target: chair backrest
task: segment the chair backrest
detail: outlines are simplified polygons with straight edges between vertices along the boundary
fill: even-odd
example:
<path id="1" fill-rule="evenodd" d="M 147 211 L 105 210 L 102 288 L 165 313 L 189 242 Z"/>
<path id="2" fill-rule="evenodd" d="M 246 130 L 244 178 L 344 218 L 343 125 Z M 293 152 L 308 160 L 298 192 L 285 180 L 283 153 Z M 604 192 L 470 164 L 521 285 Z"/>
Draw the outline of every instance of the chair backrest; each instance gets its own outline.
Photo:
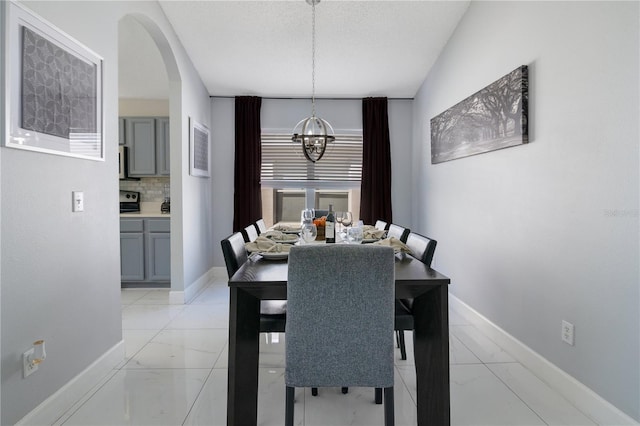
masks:
<path id="1" fill-rule="evenodd" d="M 386 230 L 387 226 L 387 222 L 381 220 L 377 220 L 374 226 L 375 226 L 376 229 L 381 230 Z"/>
<path id="2" fill-rule="evenodd" d="M 222 240 L 221 244 L 229 279 L 231 278 L 235 272 L 239 269 L 241 265 L 247 261 L 248 257 L 243 236 L 240 232 L 237 232 Z"/>
<path id="3" fill-rule="evenodd" d="M 364 245 L 311 245 L 292 247 L 289 253 L 288 268 L 286 337 L 285 346 L 286 359 L 285 384 L 292 387 L 317 387 L 338 386 L 389 387 L 393 385 L 394 275 L 394 256 L 392 247 Z"/>
<path id="4" fill-rule="evenodd" d="M 251 242 L 255 241 L 258 237 L 257 227 L 253 224 L 250 225 L 244 228 L 243 232 L 244 238 L 246 242 Z"/>
<path id="5" fill-rule="evenodd" d="M 428 266 L 431 266 L 432 261 L 437 243 L 437 241 L 416 233 L 410 232 L 407 238 L 406 244 L 411 250 L 413 256 L 424 263 Z"/>
<path id="6" fill-rule="evenodd" d="M 255 224 L 259 235 L 267 231 L 267 228 L 265 223 L 263 219 L 262 218 L 255 222 Z"/>
<path id="7" fill-rule="evenodd" d="M 410 229 L 402 227 L 398 225 L 392 224 L 390 224 L 388 229 L 387 236 L 388 237 L 394 237 L 405 243 L 410 232 Z"/>

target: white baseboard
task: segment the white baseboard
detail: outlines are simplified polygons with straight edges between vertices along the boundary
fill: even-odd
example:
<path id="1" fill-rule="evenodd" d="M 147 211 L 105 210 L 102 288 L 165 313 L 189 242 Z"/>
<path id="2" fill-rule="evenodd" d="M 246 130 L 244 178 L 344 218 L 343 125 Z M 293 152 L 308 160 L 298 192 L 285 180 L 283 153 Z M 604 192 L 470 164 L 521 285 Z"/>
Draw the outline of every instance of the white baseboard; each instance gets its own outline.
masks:
<path id="1" fill-rule="evenodd" d="M 552 388 L 559 392 L 562 396 L 600 425 L 609 426 L 636 425 L 640 424 L 600 396 L 592 390 L 512 336 L 455 296 L 449 293 L 449 305 L 456 311 L 493 341 L 504 349 L 526 368 Z"/>
<path id="2" fill-rule="evenodd" d="M 169 296 L 169 304 L 187 304 L 193 300 L 212 280 L 219 279 L 222 277 L 227 277 L 225 268 L 219 267 L 212 267 L 183 291 L 177 291 L 171 290 Z"/>
<path id="3" fill-rule="evenodd" d="M 52 395 L 41 403 L 24 417 L 15 424 L 18 425 L 48 425 L 52 424 L 62 416 L 79 400 L 96 385 L 99 381 L 113 370 L 125 357 L 125 348 L 124 341 L 121 340 L 99 358 L 81 372 Z"/>

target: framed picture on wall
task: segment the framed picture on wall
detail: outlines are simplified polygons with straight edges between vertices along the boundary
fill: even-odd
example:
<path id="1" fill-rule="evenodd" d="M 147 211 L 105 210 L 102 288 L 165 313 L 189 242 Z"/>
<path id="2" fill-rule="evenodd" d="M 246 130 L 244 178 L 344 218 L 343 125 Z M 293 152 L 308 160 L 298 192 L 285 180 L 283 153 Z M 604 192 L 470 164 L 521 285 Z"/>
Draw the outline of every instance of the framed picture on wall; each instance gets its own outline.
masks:
<path id="1" fill-rule="evenodd" d="M 190 173 L 192 176 L 203 177 L 210 177 L 210 136 L 209 129 L 204 125 L 191 118 L 190 119 Z"/>
<path id="2" fill-rule="evenodd" d="M 4 45 L 6 49 L 4 68 L 5 73 L 4 90 L 4 119 L 5 147 L 15 148 L 100 161 L 104 161 L 103 106 L 102 71 L 103 59 L 83 45 L 19 4 L 7 1 L 3 26 Z"/>

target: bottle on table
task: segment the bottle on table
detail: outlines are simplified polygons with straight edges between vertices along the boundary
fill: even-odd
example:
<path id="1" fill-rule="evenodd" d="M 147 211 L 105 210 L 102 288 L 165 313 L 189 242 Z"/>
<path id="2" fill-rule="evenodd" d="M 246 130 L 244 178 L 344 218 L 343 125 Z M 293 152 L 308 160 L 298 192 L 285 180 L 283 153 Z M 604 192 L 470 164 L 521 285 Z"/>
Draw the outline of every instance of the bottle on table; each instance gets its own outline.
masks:
<path id="1" fill-rule="evenodd" d="M 333 211 L 333 207 L 332 204 L 329 204 L 329 208 L 326 219 L 325 233 L 325 237 L 326 243 L 335 243 L 335 215 Z"/>

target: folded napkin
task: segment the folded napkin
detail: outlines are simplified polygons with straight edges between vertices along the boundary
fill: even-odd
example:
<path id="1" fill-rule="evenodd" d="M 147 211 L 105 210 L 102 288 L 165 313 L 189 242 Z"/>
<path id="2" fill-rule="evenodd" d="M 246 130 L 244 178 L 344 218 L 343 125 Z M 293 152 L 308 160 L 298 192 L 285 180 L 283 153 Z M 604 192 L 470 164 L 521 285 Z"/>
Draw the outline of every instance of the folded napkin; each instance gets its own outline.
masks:
<path id="1" fill-rule="evenodd" d="M 386 231 L 383 229 L 378 229 L 377 230 L 375 226 L 367 225 L 366 225 L 362 227 L 363 238 L 366 240 L 370 240 L 370 239 L 374 238 L 378 240 L 383 237 Z"/>
<path id="2" fill-rule="evenodd" d="M 272 230 L 281 231 L 298 231 L 302 228 L 298 225 L 277 224 L 272 227 Z"/>
<path id="3" fill-rule="evenodd" d="M 253 242 L 245 243 L 245 248 L 250 252 L 258 252 L 262 253 L 267 252 L 273 253 L 284 252 L 288 252 L 291 246 L 290 244 L 281 244 L 271 240 L 271 239 L 261 236 L 260 236 Z"/>
<path id="4" fill-rule="evenodd" d="M 286 242 L 294 242 L 298 239 L 297 235 L 293 234 L 286 234 L 280 231 L 274 230 L 270 230 L 272 231 L 267 231 L 260 235 L 275 241 Z"/>
<path id="5" fill-rule="evenodd" d="M 398 239 L 394 237 L 383 239 L 373 243 L 375 245 L 389 246 L 393 248 L 395 253 L 403 252 L 411 254 L 411 250 L 408 246 Z"/>

